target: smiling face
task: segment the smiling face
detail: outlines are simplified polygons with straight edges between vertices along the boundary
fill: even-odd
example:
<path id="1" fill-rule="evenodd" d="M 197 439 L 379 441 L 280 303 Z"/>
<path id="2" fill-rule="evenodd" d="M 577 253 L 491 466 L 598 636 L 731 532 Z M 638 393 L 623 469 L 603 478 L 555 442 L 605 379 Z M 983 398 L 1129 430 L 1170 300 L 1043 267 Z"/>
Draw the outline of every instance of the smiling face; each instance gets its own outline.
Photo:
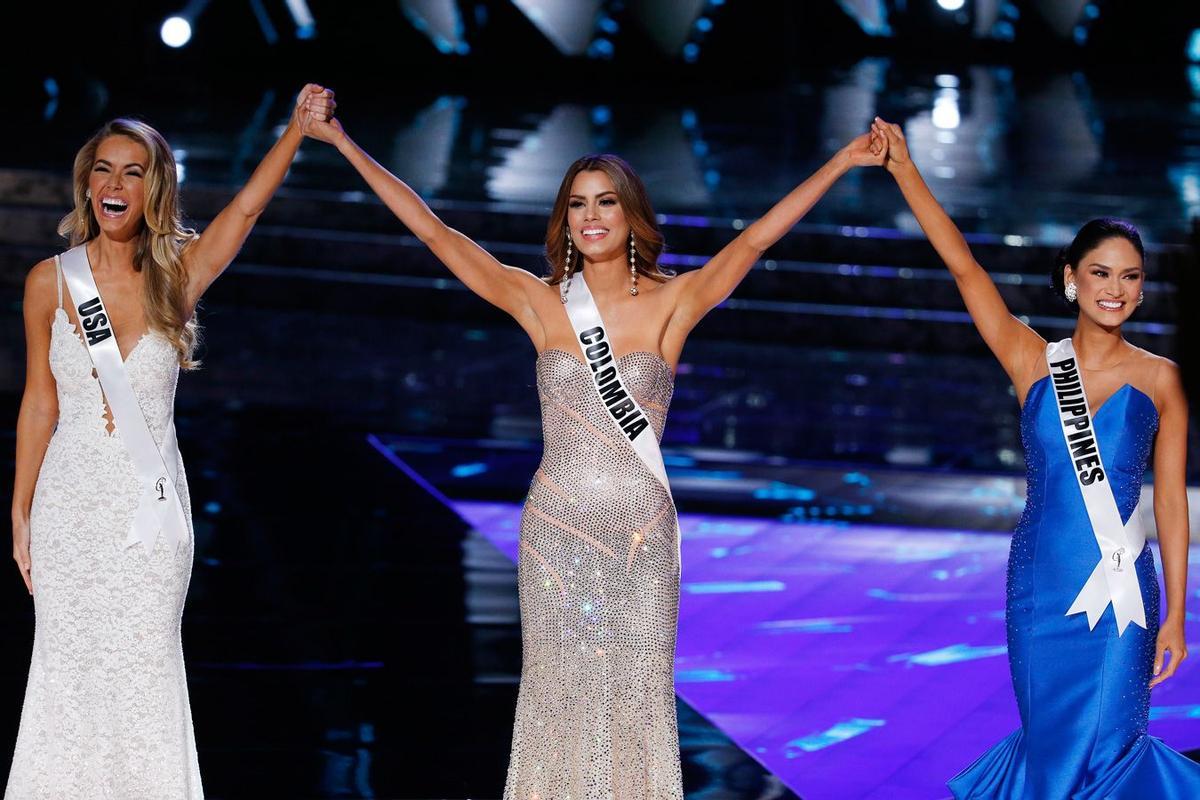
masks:
<path id="1" fill-rule="evenodd" d="M 144 182 L 149 163 L 149 154 L 143 145 L 126 136 L 112 135 L 102 140 L 97 148 L 88 182 L 91 209 L 102 231 L 111 238 L 120 241 L 127 241 L 137 234 L 142 226 L 145 197 Z"/>
<path id="2" fill-rule="evenodd" d="M 605 172 L 600 170 L 585 170 L 579 172 L 572 181 L 567 211 L 567 223 L 575 247 L 588 261 L 602 261 L 623 257 L 628 246 L 630 228 L 613 182 Z"/>
<path id="3" fill-rule="evenodd" d="M 1131 242 L 1118 235 L 1106 239 L 1082 256 L 1078 265 L 1065 267 L 1065 283 L 1075 282 L 1080 313 L 1102 327 L 1109 328 L 1119 326 L 1133 313 L 1144 284 L 1144 271 L 1143 258 Z"/>

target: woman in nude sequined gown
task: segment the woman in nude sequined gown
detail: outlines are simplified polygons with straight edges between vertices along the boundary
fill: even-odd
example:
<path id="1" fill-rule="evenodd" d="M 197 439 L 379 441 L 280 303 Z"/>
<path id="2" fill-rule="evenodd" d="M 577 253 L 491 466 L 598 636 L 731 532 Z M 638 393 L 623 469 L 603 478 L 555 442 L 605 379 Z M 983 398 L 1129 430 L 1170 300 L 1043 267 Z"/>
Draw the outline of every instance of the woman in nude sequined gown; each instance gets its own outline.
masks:
<path id="1" fill-rule="evenodd" d="M 623 380 L 660 438 L 671 398 L 675 368 L 688 333 L 708 311 L 729 295 L 767 248 L 791 228 L 841 175 L 853 166 L 883 163 L 867 135 L 858 137 L 701 268 L 674 278 L 657 267 L 663 242 L 642 183 L 627 163 L 613 155 L 585 156 L 569 166 L 547 224 L 546 252 L 551 272 L 545 279 L 500 263 L 466 236 L 446 226 L 408 186 L 374 162 L 334 121 L 313 127 L 309 134 L 335 145 L 395 214 L 470 290 L 515 317 L 537 348 L 536 370 L 545 441 L 544 457 L 531 484 L 522 519 L 518 575 L 522 626 L 523 666 L 504 798 L 513 800 L 678 800 L 682 795 L 673 678 L 680 572 L 676 511 L 667 490 L 647 468 L 602 403 L 564 307 L 565 269 L 584 277 L 606 328 Z"/>
<path id="2" fill-rule="evenodd" d="M 36 625 L 27 688 L 5 800 L 198 800 L 203 797 L 179 629 L 192 566 L 192 540 L 168 543 L 160 532 L 149 547 L 127 542 L 142 490 L 121 426 L 115 423 L 80 330 L 76 302 L 65 283 L 60 258 L 36 264 L 27 277 L 24 299 L 28 359 L 25 390 L 17 426 L 16 474 L 13 496 L 13 556 L 34 602 Z M 171 434 L 176 380 L 181 366 L 189 366 L 195 337 L 193 311 L 202 293 L 230 263 L 284 177 L 302 139 L 302 126 L 308 115 L 332 113 L 332 95 L 311 84 L 298 96 L 290 124 L 245 186 L 200 236 L 180 225 L 175 161 L 166 140 L 146 123 L 122 118 L 109 122 L 80 150 L 74 166 L 74 208 L 59 227 L 73 247 L 81 245 L 104 303 L 124 369 L 151 438 L 159 448 Z M 181 460 L 176 484 L 190 533 L 190 504 Z"/>

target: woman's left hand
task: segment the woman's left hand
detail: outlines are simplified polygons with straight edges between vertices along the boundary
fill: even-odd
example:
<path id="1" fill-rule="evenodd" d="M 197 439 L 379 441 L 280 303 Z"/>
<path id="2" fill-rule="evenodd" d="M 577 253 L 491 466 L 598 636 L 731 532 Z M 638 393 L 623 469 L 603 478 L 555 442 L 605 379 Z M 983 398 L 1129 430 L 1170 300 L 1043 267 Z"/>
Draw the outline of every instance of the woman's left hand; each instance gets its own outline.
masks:
<path id="1" fill-rule="evenodd" d="M 1151 689 L 1162 683 L 1174 675 L 1179 665 L 1187 656 L 1187 649 L 1183 622 L 1168 620 L 1161 628 L 1157 638 L 1156 654 L 1153 669 L 1153 677 L 1149 685 Z M 1168 651 L 1170 655 L 1170 663 L 1165 663 L 1165 655 Z"/>
<path id="2" fill-rule="evenodd" d="M 860 135 L 854 139 L 843 148 L 841 152 L 851 166 L 882 166 L 885 162 L 887 157 L 888 145 L 887 139 L 872 132 Z"/>
<path id="3" fill-rule="evenodd" d="M 297 126 L 301 133 L 307 134 L 314 121 L 323 122 L 329 121 L 334 115 L 336 107 L 333 90 L 321 86 L 317 84 L 306 84 L 297 96 L 292 118 L 292 122 Z"/>

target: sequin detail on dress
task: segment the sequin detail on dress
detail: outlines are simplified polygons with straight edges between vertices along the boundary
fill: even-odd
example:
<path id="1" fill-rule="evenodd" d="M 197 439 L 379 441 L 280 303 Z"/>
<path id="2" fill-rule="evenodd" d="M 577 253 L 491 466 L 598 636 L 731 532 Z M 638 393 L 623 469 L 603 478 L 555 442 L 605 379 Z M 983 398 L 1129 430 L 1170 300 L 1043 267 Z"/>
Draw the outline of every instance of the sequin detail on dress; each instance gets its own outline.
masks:
<path id="1" fill-rule="evenodd" d="M 504 800 L 683 800 L 673 679 L 680 569 L 675 510 L 670 498 L 613 423 L 592 384 L 590 371 L 580 360 L 561 350 L 547 350 L 538 357 L 537 374 L 544 435 L 544 458 L 532 481 L 522 518 L 518 572 L 522 627 L 523 668 Z M 634 352 L 618 359 L 622 378 L 648 416 L 656 436 L 661 437 L 673 389 L 672 368 L 653 353 Z"/>
<path id="2" fill-rule="evenodd" d="M 169 548 L 160 536 L 152 552 L 124 545 L 139 497 L 139 484 L 118 430 L 107 433 L 103 397 L 84 344 L 60 307 L 52 324 L 49 361 L 57 386 L 59 420 L 40 470 L 31 509 L 31 549 L 35 612 L 33 655 L 17 742 L 5 797 L 9 800 L 199 800 L 203 797 L 190 712 L 179 626 L 192 566 L 192 540 Z M 126 358 L 126 371 L 153 436 L 161 441 L 171 414 L 178 371 L 177 352 L 164 337 L 152 333 L 142 338 Z M 182 462 L 177 483 L 188 523 L 191 507 Z"/>

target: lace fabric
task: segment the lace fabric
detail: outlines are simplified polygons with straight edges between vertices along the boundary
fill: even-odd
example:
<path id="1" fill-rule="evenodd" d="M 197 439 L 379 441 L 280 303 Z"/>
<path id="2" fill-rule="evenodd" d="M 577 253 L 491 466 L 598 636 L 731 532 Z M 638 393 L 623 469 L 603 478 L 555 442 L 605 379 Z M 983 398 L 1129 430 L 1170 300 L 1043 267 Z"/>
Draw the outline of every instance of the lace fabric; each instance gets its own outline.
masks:
<path id="1" fill-rule="evenodd" d="M 152 552 L 125 544 L 138 499 L 138 480 L 118 430 L 108 433 L 103 395 L 85 346 L 60 307 L 53 320 L 49 360 L 57 384 L 59 419 L 39 473 L 30 518 L 35 614 L 34 648 L 19 732 L 6 794 L 7 800 L 60 800 L 74 798 L 125 800 L 197 799 L 203 796 L 192 726 L 179 627 L 192 567 L 192 539 L 175 549 L 158 540 Z M 125 367 L 153 436 L 160 442 L 171 419 L 178 368 L 176 351 L 165 338 L 153 332 L 143 337 L 129 354 Z M 182 462 L 179 466 L 179 491 L 190 526 L 190 501 Z"/>

